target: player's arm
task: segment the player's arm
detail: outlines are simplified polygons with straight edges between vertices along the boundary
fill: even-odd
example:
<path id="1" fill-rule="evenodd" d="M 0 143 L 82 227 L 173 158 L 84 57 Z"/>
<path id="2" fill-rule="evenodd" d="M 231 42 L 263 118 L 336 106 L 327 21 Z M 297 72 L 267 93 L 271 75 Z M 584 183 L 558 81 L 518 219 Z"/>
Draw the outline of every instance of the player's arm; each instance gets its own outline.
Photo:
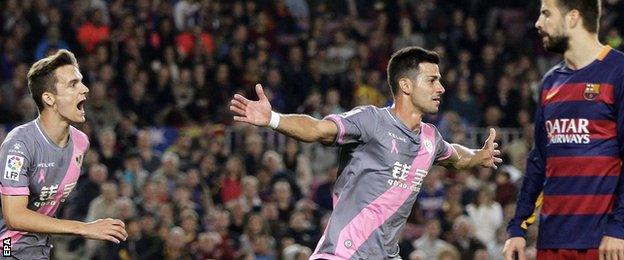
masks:
<path id="1" fill-rule="evenodd" d="M 614 194 L 614 204 L 612 210 L 608 215 L 603 237 L 599 246 L 599 251 L 600 259 L 610 259 L 607 257 L 619 255 L 622 260 L 624 257 L 624 167 L 622 167 Z M 617 137 L 618 141 L 620 158 L 623 158 L 624 154 L 624 72 L 621 76 L 619 88 L 614 86 L 615 92 L 615 99 L 617 110 Z"/>
<path id="2" fill-rule="evenodd" d="M 307 115 L 293 114 L 279 114 L 271 111 L 271 106 L 260 84 L 256 84 L 256 90 L 259 100 L 255 101 L 249 100 L 241 95 L 236 94 L 231 101 L 230 109 L 235 115 L 233 120 L 244 122 L 263 127 L 268 126 L 283 134 L 301 141 L 308 142 L 320 142 L 324 144 L 330 144 L 334 142 L 338 133 L 338 128 L 335 123 L 328 120 L 319 120 Z"/>
<path id="3" fill-rule="evenodd" d="M 78 221 L 57 219 L 31 210 L 27 208 L 28 202 L 28 196 L 3 195 L 1 197 L 1 204 L 3 217 L 9 229 L 15 231 L 55 234 L 75 235 L 79 235 L 89 239 L 106 240 L 117 243 L 127 238 L 127 234 L 124 223 L 120 220 L 114 219 L 103 219 L 88 223 Z"/>
<path id="4" fill-rule="evenodd" d="M 440 165 L 457 169 L 465 169 L 477 167 L 479 166 L 492 168 L 496 169 L 497 168 L 496 164 L 502 162 L 502 158 L 499 158 L 501 152 L 497 149 L 498 145 L 495 141 L 496 135 L 495 129 L 491 128 L 488 137 L 485 142 L 484 146 L 480 149 L 471 149 L 459 144 L 452 144 L 446 149 L 449 149 L 451 153 L 449 157 L 439 162 Z"/>
<path id="5" fill-rule="evenodd" d="M 523 181 L 518 197 L 515 214 L 508 224 L 507 231 L 509 238 L 506 242 L 503 251 L 505 259 L 514 259 L 513 256 L 516 252 L 520 260 L 525 258 L 524 250 L 526 245 L 526 231 L 529 225 L 533 224 L 536 219 L 536 214 L 535 209 L 540 206 L 542 202 L 539 198 L 542 191 L 545 179 L 546 159 L 545 149 L 548 141 L 546 131 L 544 125 L 544 119 L 541 111 L 541 107 L 538 104 L 535 115 L 534 146 L 527 158 L 526 172 Z"/>

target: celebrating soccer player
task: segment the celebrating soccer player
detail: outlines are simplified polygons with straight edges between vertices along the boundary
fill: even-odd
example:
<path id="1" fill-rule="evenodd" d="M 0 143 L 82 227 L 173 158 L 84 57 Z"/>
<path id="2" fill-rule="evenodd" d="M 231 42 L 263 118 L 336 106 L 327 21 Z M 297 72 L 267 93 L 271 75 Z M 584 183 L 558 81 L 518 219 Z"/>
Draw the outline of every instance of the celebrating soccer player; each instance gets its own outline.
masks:
<path id="1" fill-rule="evenodd" d="M 111 241 L 117 243 L 126 239 L 127 235 L 123 221 L 115 219 L 102 219 L 88 223 L 54 218 L 58 209 L 67 198 L 76 185 L 85 153 L 90 145 L 85 134 L 70 125 L 72 123 L 81 123 L 85 121 L 84 103 L 87 97 L 88 89 L 82 82 L 82 77 L 76 60 L 73 54 L 66 50 L 62 50 L 33 64 L 28 73 L 28 86 L 39 111 L 39 117 L 33 121 L 17 127 L 9 133 L 0 148 L 0 170 L 2 174 L 0 181 L 0 187 L 2 214 L 0 221 L 0 236 L 3 246 L 2 257 L 13 257 L 19 259 L 50 259 L 50 234 L 67 234 L 80 235 L 86 238 Z"/>
<path id="2" fill-rule="evenodd" d="M 382 108 L 371 106 L 358 107 L 341 115 L 331 115 L 320 121 L 306 115 L 283 115 L 272 111 L 271 106 L 260 85 L 255 85 L 259 101 L 251 101 L 240 95 L 234 95 L 230 108 L 236 115 L 235 120 L 259 126 L 268 126 L 279 132 L 302 141 L 340 145 L 339 175 L 333 193 L 334 210 L 330 218 L 329 223 L 313 254 L 312 259 L 399 259 L 398 238 L 429 169 L 434 164 L 446 165 L 461 169 L 480 166 L 497 168 L 495 164 L 501 162 L 495 140 L 495 132 L 492 128 L 482 149 L 472 150 L 456 144 L 447 144 L 433 125 L 422 122 L 423 115 L 438 112 L 444 88 L 440 83 L 439 58 L 436 53 L 416 47 L 408 47 L 394 53 L 388 65 L 388 82 L 394 97 L 394 106 Z"/>
<path id="3" fill-rule="evenodd" d="M 504 247 L 505 259 L 512 259 L 516 253 L 519 259 L 524 259 L 526 242 L 524 237 L 528 226 L 535 220 L 534 212 L 537 204 L 541 206 L 537 247 L 537 259 L 624 259 L 624 180 L 621 176 L 621 160 L 624 150 L 622 129 L 624 116 L 624 54 L 601 44 L 598 39 L 601 0 L 542 0 L 540 16 L 535 24 L 546 50 L 564 55 L 563 61 L 551 69 L 544 77 L 541 84 L 541 99 L 535 115 L 535 146 L 528 157 L 526 174 L 521 190 L 515 215 L 508 225 L 509 238 Z"/>

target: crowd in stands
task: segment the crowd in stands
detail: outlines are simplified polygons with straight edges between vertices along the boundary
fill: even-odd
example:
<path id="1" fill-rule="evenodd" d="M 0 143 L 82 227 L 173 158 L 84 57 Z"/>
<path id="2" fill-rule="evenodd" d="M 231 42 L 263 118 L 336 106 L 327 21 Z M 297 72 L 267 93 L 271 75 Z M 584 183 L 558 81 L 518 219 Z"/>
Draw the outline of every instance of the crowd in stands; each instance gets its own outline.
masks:
<path id="1" fill-rule="evenodd" d="M 31 63 L 62 47 L 76 53 L 85 84 L 91 89 L 87 103 L 87 123 L 77 126 L 90 137 L 91 146 L 83 164 L 83 176 L 59 217 L 89 221 L 109 217 L 124 219 L 130 237 L 120 245 L 59 237 L 53 257 L 66 260 L 74 256 L 103 259 L 307 259 L 313 251 L 332 210 L 331 191 L 338 171 L 336 163 L 337 148 L 293 141 L 273 142 L 273 135 L 265 129 L 233 123 L 228 100 L 236 93 L 255 99 L 254 85 L 261 82 L 276 112 L 303 113 L 319 118 L 363 105 L 389 106 L 393 103 L 386 80 L 386 66 L 393 51 L 412 44 L 438 51 L 445 92 L 440 113 L 425 120 L 436 124 L 448 142 L 464 143 L 469 127 L 508 127 L 522 129 L 523 137 L 502 145 L 506 164 L 496 170 L 453 171 L 435 167 L 428 174 L 400 241 L 402 259 L 501 259 L 501 248 L 506 238 L 505 227 L 513 213 L 527 153 L 532 144 L 532 120 L 541 76 L 561 58 L 544 51 L 533 26 L 539 11 L 540 1 L 434 0 L 411 1 L 237 0 L 7 0 L 0 2 L 0 122 L 4 135 L 13 127 L 37 118 L 37 109 L 27 88 L 26 74 Z M 604 0 L 600 39 L 614 48 L 624 48 L 622 32 L 624 1 Z M 529 229 L 529 257 L 535 249 L 535 228 Z"/>

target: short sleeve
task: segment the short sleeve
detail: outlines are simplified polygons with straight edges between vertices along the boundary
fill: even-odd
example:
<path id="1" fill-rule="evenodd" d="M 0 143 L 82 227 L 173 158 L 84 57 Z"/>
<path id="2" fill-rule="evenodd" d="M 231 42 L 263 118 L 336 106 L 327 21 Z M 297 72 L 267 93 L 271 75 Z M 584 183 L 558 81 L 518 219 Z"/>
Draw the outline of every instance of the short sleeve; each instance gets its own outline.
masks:
<path id="1" fill-rule="evenodd" d="M 371 129 L 376 125 L 373 107 L 357 107 L 350 111 L 340 114 L 332 114 L 325 117 L 324 120 L 329 120 L 335 123 L 338 128 L 338 133 L 333 145 L 343 145 L 363 143 L 367 142 L 372 134 L 373 130 Z"/>
<path id="2" fill-rule="evenodd" d="M 436 141 L 435 162 L 443 161 L 449 158 L 453 153 L 454 149 L 449 143 L 444 140 L 440 132 L 435 127 Z"/>
<path id="3" fill-rule="evenodd" d="M 30 194 L 29 187 L 29 180 L 28 171 L 30 166 L 31 158 L 23 142 L 14 138 L 8 137 L 7 138 L 0 147 L 0 171 L 2 175 L 0 179 L 0 194 L 5 195 L 24 195 L 26 196 Z"/>

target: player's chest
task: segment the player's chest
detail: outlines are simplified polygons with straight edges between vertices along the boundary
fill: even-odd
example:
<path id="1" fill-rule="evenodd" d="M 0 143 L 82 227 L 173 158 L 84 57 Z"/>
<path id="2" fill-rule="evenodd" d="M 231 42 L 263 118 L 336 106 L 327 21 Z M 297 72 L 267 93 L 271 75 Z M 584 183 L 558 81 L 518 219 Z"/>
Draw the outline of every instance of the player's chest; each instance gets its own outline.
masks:
<path id="1" fill-rule="evenodd" d="M 371 143 L 369 148 L 377 159 L 381 167 L 389 169 L 393 169 L 399 167 L 404 171 L 409 169 L 415 162 L 432 156 L 435 151 L 434 144 L 435 144 L 434 140 L 420 136 L 410 136 L 405 134 L 400 131 L 385 130 L 383 133 L 379 134 L 375 140 Z M 427 168 L 431 165 L 418 165 L 421 167 Z M 424 160 L 428 162 L 432 160 Z"/>
<path id="2" fill-rule="evenodd" d="M 82 153 L 75 153 L 70 149 L 53 153 L 37 154 L 29 170 L 29 187 L 31 194 L 34 198 L 33 206 L 38 208 L 64 202 L 75 187 L 79 178 L 83 157 Z"/>

